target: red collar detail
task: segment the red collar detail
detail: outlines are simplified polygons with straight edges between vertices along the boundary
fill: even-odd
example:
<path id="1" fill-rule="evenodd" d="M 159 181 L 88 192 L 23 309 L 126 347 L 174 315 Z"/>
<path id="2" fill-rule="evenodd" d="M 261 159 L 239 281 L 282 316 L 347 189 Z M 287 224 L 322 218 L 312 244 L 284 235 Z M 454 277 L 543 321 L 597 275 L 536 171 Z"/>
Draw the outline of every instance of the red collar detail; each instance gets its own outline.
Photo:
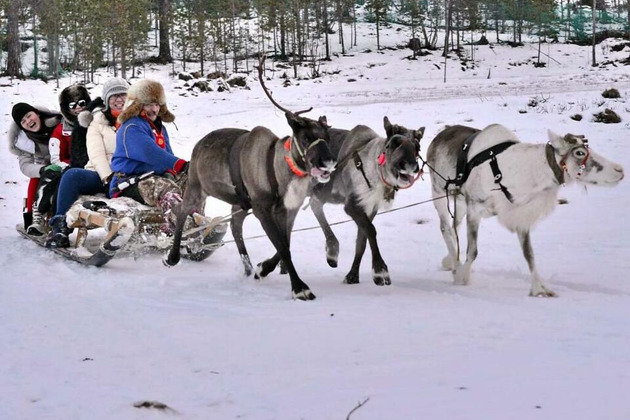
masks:
<path id="1" fill-rule="evenodd" d="M 160 148 L 165 149 L 166 149 L 165 138 L 162 131 L 158 132 L 158 130 L 154 123 L 150 119 L 145 116 L 144 115 L 144 119 L 148 122 L 155 137 L 156 143 Z"/>
<path id="2" fill-rule="evenodd" d="M 299 177 L 304 177 L 308 175 L 307 173 L 303 171 L 298 168 L 293 160 L 290 155 L 291 147 L 291 142 L 292 138 L 288 137 L 284 144 L 284 148 L 287 153 L 285 154 L 284 158 L 292 172 Z"/>

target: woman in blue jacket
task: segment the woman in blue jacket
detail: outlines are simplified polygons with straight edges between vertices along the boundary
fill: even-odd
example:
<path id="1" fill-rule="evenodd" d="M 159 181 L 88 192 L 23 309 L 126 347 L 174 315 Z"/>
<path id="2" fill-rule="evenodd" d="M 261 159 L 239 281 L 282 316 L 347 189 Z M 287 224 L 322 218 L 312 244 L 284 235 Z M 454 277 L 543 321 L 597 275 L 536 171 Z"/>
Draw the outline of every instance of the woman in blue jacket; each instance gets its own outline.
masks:
<path id="1" fill-rule="evenodd" d="M 163 88 L 160 83 L 149 79 L 145 79 L 137 82 L 129 88 L 124 109 L 117 119 L 122 124 L 116 134 L 116 148 L 112 157 L 111 168 L 114 174 L 109 189 L 111 197 L 125 196 L 147 205 L 161 207 L 166 217 L 163 231 L 168 234 L 172 233 L 175 222 L 175 216 L 172 208 L 181 202 L 182 189 L 174 180 L 181 174 L 187 172 L 188 162 L 174 155 L 170 145 L 168 133 L 164 123 L 174 122 L 175 117 L 168 109 Z"/>

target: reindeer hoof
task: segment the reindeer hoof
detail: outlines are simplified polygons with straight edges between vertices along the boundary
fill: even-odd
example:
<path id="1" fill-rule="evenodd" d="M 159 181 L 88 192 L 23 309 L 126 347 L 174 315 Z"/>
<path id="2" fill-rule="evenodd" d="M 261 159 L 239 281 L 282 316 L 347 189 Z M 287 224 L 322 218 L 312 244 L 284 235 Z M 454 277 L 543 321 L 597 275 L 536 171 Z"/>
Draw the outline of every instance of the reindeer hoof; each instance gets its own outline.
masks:
<path id="1" fill-rule="evenodd" d="M 303 290 L 298 292 L 292 291 L 293 299 L 295 299 L 305 301 L 312 300 L 316 299 L 316 296 L 309 290 L 311 289 L 305 289 Z"/>
<path id="2" fill-rule="evenodd" d="M 391 285 L 391 280 L 388 271 L 383 271 L 376 273 L 376 271 L 373 275 L 373 279 L 374 283 L 378 286 Z"/>
<path id="3" fill-rule="evenodd" d="M 464 267 L 460 264 L 453 270 L 454 284 L 457 285 L 462 285 L 464 286 L 469 284 L 470 282 L 470 272 L 464 269 Z"/>
<path id="4" fill-rule="evenodd" d="M 337 268 L 338 264 L 337 258 L 335 257 L 327 256 L 327 262 L 329 266 L 333 268 Z"/>
<path id="5" fill-rule="evenodd" d="M 338 263 L 339 246 L 338 241 L 337 243 L 333 243 L 329 244 L 326 245 L 326 252 L 327 262 L 330 267 L 335 268 L 337 267 Z"/>
<path id="6" fill-rule="evenodd" d="M 531 288 L 529 296 L 532 297 L 541 297 L 545 298 L 550 297 L 558 297 L 558 295 L 553 291 L 541 285 L 540 287 L 536 288 Z"/>
<path id="7" fill-rule="evenodd" d="M 357 273 L 352 272 L 348 273 L 344 279 L 343 283 L 346 284 L 359 284 L 359 277 L 358 273 Z"/>
<path id="8" fill-rule="evenodd" d="M 168 254 L 162 258 L 162 261 L 163 265 L 170 268 L 173 267 L 178 264 L 180 260 L 178 259 L 175 261 L 174 261 L 170 259 Z"/>
<path id="9" fill-rule="evenodd" d="M 441 263 L 441 268 L 446 271 L 451 271 L 455 268 L 451 258 L 449 255 L 448 255 L 444 257 Z"/>
<path id="10" fill-rule="evenodd" d="M 259 264 L 258 264 L 256 269 L 254 275 L 255 280 L 260 280 L 266 277 L 267 273 L 264 272 L 262 265 L 262 263 L 261 263 Z"/>

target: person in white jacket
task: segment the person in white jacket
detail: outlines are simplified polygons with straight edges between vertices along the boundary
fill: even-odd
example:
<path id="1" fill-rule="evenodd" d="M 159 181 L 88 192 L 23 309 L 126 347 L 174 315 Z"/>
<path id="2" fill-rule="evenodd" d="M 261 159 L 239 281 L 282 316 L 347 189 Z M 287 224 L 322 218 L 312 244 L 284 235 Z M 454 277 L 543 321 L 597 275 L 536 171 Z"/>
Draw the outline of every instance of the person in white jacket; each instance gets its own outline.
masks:
<path id="1" fill-rule="evenodd" d="M 104 108 L 98 108 L 94 112 L 84 111 L 78 117 L 79 124 L 83 127 L 87 126 L 86 142 L 88 161 L 84 168 L 69 168 L 62 175 L 57 194 L 57 204 L 55 214 L 50 220 L 51 231 L 45 244 L 50 247 L 68 247 L 71 230 L 67 225 L 65 214 L 80 195 L 87 194 L 107 193 L 109 181 L 112 173 L 110 166 L 111 158 L 116 146 L 116 131 L 119 125 L 116 120 L 122 109 L 126 100 L 128 84 L 123 78 L 113 78 L 104 83 L 102 94 Z"/>
<path id="2" fill-rule="evenodd" d="M 7 138 L 10 152 L 18 157 L 21 172 L 30 179 L 24 210 L 24 227 L 29 234 L 36 235 L 44 234 L 41 215 L 33 209 L 41 171 L 50 165 L 50 159 L 48 143 L 55 126 L 61 121 L 61 115 L 41 106 L 35 107 L 29 104 L 21 102 L 14 105 L 12 109 L 12 115 L 13 121 L 9 128 Z"/>

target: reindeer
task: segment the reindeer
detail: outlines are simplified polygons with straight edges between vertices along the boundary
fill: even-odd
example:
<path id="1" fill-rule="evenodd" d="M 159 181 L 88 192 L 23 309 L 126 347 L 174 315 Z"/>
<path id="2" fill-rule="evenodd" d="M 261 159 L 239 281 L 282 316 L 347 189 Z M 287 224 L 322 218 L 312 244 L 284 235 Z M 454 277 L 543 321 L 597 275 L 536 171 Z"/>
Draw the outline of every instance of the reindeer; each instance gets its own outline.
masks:
<path id="1" fill-rule="evenodd" d="M 212 131 L 199 141 L 193 150 L 188 173 L 188 183 L 178 212 L 176 228 L 172 247 L 164 262 L 168 266 L 176 265 L 180 258 L 180 243 L 186 215 L 202 205 L 207 196 L 215 197 L 232 205 L 231 230 L 241 257 L 246 275 L 251 275 L 252 267 L 244 242 L 242 232 L 243 222 L 250 208 L 259 220 L 265 232 L 271 241 L 290 276 L 293 299 L 312 300 L 315 296 L 307 285 L 299 277 L 292 262 L 290 248 L 290 236 L 296 215 L 306 195 L 311 181 L 326 183 L 335 169 L 336 161 L 329 148 L 329 136 L 326 118 L 322 116 L 316 121 L 300 116 L 311 109 L 294 113 L 280 106 L 273 98 L 264 84 L 262 70 L 264 62 L 263 57 L 258 66 L 259 80 L 264 91 L 273 104 L 284 112 L 288 123 L 292 130 L 292 136 L 281 139 L 266 128 L 258 126 L 249 131 L 236 128 L 226 128 Z M 256 278 L 263 277 L 271 271 L 277 262 L 267 260 L 259 264 Z"/>
<path id="2" fill-rule="evenodd" d="M 465 285 L 470 283 L 471 266 L 478 254 L 477 245 L 478 232 L 481 219 L 496 216 L 501 224 L 511 231 L 516 232 L 531 274 L 530 296 L 553 297 L 557 294 L 544 285 L 536 269 L 530 237 L 530 231 L 535 224 L 550 213 L 556 206 L 558 193 L 562 185 L 574 183 L 614 186 L 624 178 L 623 168 L 592 151 L 584 137 L 570 134 L 563 136 L 548 132 L 549 142 L 545 144 L 520 143 L 516 135 L 503 126 L 494 123 L 482 130 L 463 126 L 451 126 L 439 133 L 428 148 L 427 160 L 431 169 L 432 194 L 435 199 L 434 204 L 439 215 L 442 234 L 449 253 L 442 262 L 443 268 L 452 270 L 455 284 Z M 466 261 L 462 265 L 458 260 L 458 248 L 457 229 L 465 214 L 467 225 L 467 244 Z M 450 217 L 449 200 L 437 199 L 444 196 L 445 191 L 454 202 L 454 218 Z"/>
<path id="3" fill-rule="evenodd" d="M 371 129 L 361 124 L 350 131 L 340 130 L 331 133 L 331 149 L 335 151 L 339 150 L 337 171 L 332 175 L 332 181 L 326 184 L 317 184 L 312 189 L 310 205 L 326 237 L 326 251 L 328 264 L 332 267 L 337 267 L 339 244 L 326 219 L 323 209 L 324 203 L 344 204 L 344 210 L 358 225 L 354 260 L 350 270 L 344 279 L 344 283 L 351 284 L 359 283 L 359 268 L 368 240 L 372 254 L 373 282 L 378 285 L 389 285 L 391 282 L 387 266 L 381 256 L 376 238 L 376 230 L 372 222 L 380 207 L 391 206 L 397 190 L 411 187 L 419 175 L 419 168 L 417 160 L 420 148 L 420 141 L 424 132 L 424 126 L 418 130 L 409 130 L 404 127 L 391 124 L 388 118 L 384 116 L 384 126 L 388 138 L 381 138 Z"/>

